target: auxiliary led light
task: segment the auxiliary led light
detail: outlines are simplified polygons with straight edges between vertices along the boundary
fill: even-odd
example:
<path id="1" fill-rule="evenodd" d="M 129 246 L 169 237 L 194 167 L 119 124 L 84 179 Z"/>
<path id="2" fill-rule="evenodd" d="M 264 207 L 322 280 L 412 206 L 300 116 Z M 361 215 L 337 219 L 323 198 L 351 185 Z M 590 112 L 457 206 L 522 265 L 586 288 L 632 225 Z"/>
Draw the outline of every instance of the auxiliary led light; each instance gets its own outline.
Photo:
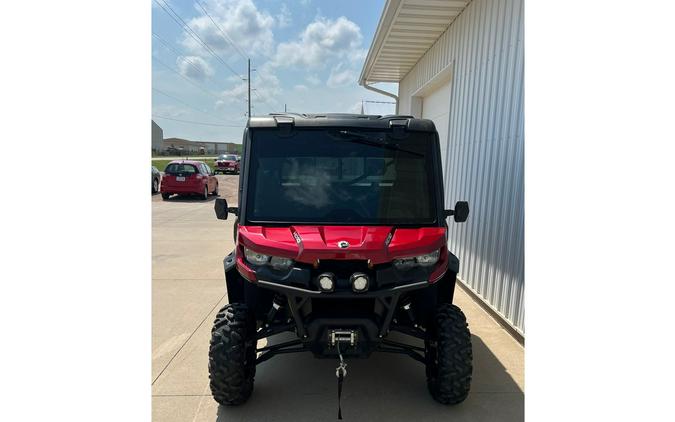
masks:
<path id="1" fill-rule="evenodd" d="M 354 292 L 363 292 L 367 290 L 369 284 L 369 280 L 367 275 L 362 273 L 354 273 L 350 278 L 351 285 Z"/>
<path id="2" fill-rule="evenodd" d="M 335 284 L 334 279 L 334 275 L 330 273 L 326 273 L 319 275 L 318 280 L 319 286 L 322 291 L 327 292 L 331 292 L 334 290 Z"/>

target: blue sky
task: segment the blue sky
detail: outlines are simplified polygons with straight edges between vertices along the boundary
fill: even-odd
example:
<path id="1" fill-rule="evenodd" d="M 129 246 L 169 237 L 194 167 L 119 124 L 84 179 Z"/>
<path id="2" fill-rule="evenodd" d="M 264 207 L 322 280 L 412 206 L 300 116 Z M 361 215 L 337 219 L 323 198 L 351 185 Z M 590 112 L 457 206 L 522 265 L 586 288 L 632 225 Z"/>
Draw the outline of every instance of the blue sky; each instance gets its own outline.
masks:
<path id="1" fill-rule="evenodd" d="M 384 6 L 384 0 L 346 0 L 336 1 L 302 0 L 275 1 L 269 0 L 152 0 L 152 18 L 153 120 L 163 128 L 165 137 L 179 137 L 193 140 L 241 142 L 246 110 L 246 56 L 252 60 L 252 89 L 253 116 L 282 111 L 286 103 L 288 111 L 304 113 L 323 112 L 360 112 L 361 101 L 393 101 L 389 98 L 359 87 L 357 80 Z M 365 112 L 371 114 L 390 114 L 394 112 L 394 105 L 365 103 Z M 379 87 L 395 92 L 394 84 L 380 84 Z M 191 30 L 181 30 L 181 18 Z M 207 49 L 199 40 L 206 42 Z"/>

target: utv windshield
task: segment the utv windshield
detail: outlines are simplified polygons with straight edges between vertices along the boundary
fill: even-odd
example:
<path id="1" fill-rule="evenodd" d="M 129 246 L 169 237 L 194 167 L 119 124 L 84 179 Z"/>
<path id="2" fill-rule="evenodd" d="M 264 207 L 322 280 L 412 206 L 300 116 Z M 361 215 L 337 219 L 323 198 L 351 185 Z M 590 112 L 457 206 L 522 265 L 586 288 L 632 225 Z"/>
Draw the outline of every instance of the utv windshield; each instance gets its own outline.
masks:
<path id="1" fill-rule="evenodd" d="M 434 167 L 433 150 L 435 137 L 429 133 L 407 133 L 395 140 L 390 133 L 343 129 L 321 129 L 317 130 L 299 130 L 288 137 L 280 137 L 276 131 L 259 130 L 252 134 L 246 219 L 251 222 L 326 224 L 382 225 L 433 224 L 436 220 L 435 183 L 432 176 Z"/>

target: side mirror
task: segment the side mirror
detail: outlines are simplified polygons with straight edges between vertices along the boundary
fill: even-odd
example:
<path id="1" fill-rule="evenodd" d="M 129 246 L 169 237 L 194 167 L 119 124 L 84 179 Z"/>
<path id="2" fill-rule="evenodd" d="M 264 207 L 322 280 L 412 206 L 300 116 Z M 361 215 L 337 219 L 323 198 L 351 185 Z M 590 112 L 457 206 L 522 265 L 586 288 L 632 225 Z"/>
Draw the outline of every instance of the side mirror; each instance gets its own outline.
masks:
<path id="1" fill-rule="evenodd" d="M 464 201 L 458 201 L 455 205 L 455 210 L 445 210 L 445 216 L 454 216 L 455 222 L 464 222 L 467 220 L 469 213 L 469 207 L 468 202 Z"/>
<path id="2" fill-rule="evenodd" d="M 467 220 L 469 213 L 469 206 L 467 201 L 458 201 L 455 206 L 454 213 L 454 218 L 455 222 L 464 222 Z"/>
<path id="3" fill-rule="evenodd" d="M 217 218 L 222 220 L 226 220 L 228 216 L 228 210 L 227 201 L 223 198 L 216 198 L 214 206 L 215 213 Z"/>

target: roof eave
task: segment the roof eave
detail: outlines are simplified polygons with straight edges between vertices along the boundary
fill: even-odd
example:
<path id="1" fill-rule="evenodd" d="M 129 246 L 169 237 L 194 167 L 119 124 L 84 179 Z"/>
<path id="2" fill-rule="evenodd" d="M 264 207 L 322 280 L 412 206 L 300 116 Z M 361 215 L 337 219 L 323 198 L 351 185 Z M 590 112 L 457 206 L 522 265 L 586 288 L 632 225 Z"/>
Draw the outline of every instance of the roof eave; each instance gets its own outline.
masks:
<path id="1" fill-rule="evenodd" d="M 367 79 L 373 64 L 373 62 L 378 55 L 383 42 L 386 38 L 390 30 L 392 21 L 401 3 L 401 0 L 387 0 L 381 16 L 372 42 L 363 66 L 359 79 L 359 85 L 363 86 L 368 82 Z M 395 83 L 399 81 L 391 81 Z"/>

